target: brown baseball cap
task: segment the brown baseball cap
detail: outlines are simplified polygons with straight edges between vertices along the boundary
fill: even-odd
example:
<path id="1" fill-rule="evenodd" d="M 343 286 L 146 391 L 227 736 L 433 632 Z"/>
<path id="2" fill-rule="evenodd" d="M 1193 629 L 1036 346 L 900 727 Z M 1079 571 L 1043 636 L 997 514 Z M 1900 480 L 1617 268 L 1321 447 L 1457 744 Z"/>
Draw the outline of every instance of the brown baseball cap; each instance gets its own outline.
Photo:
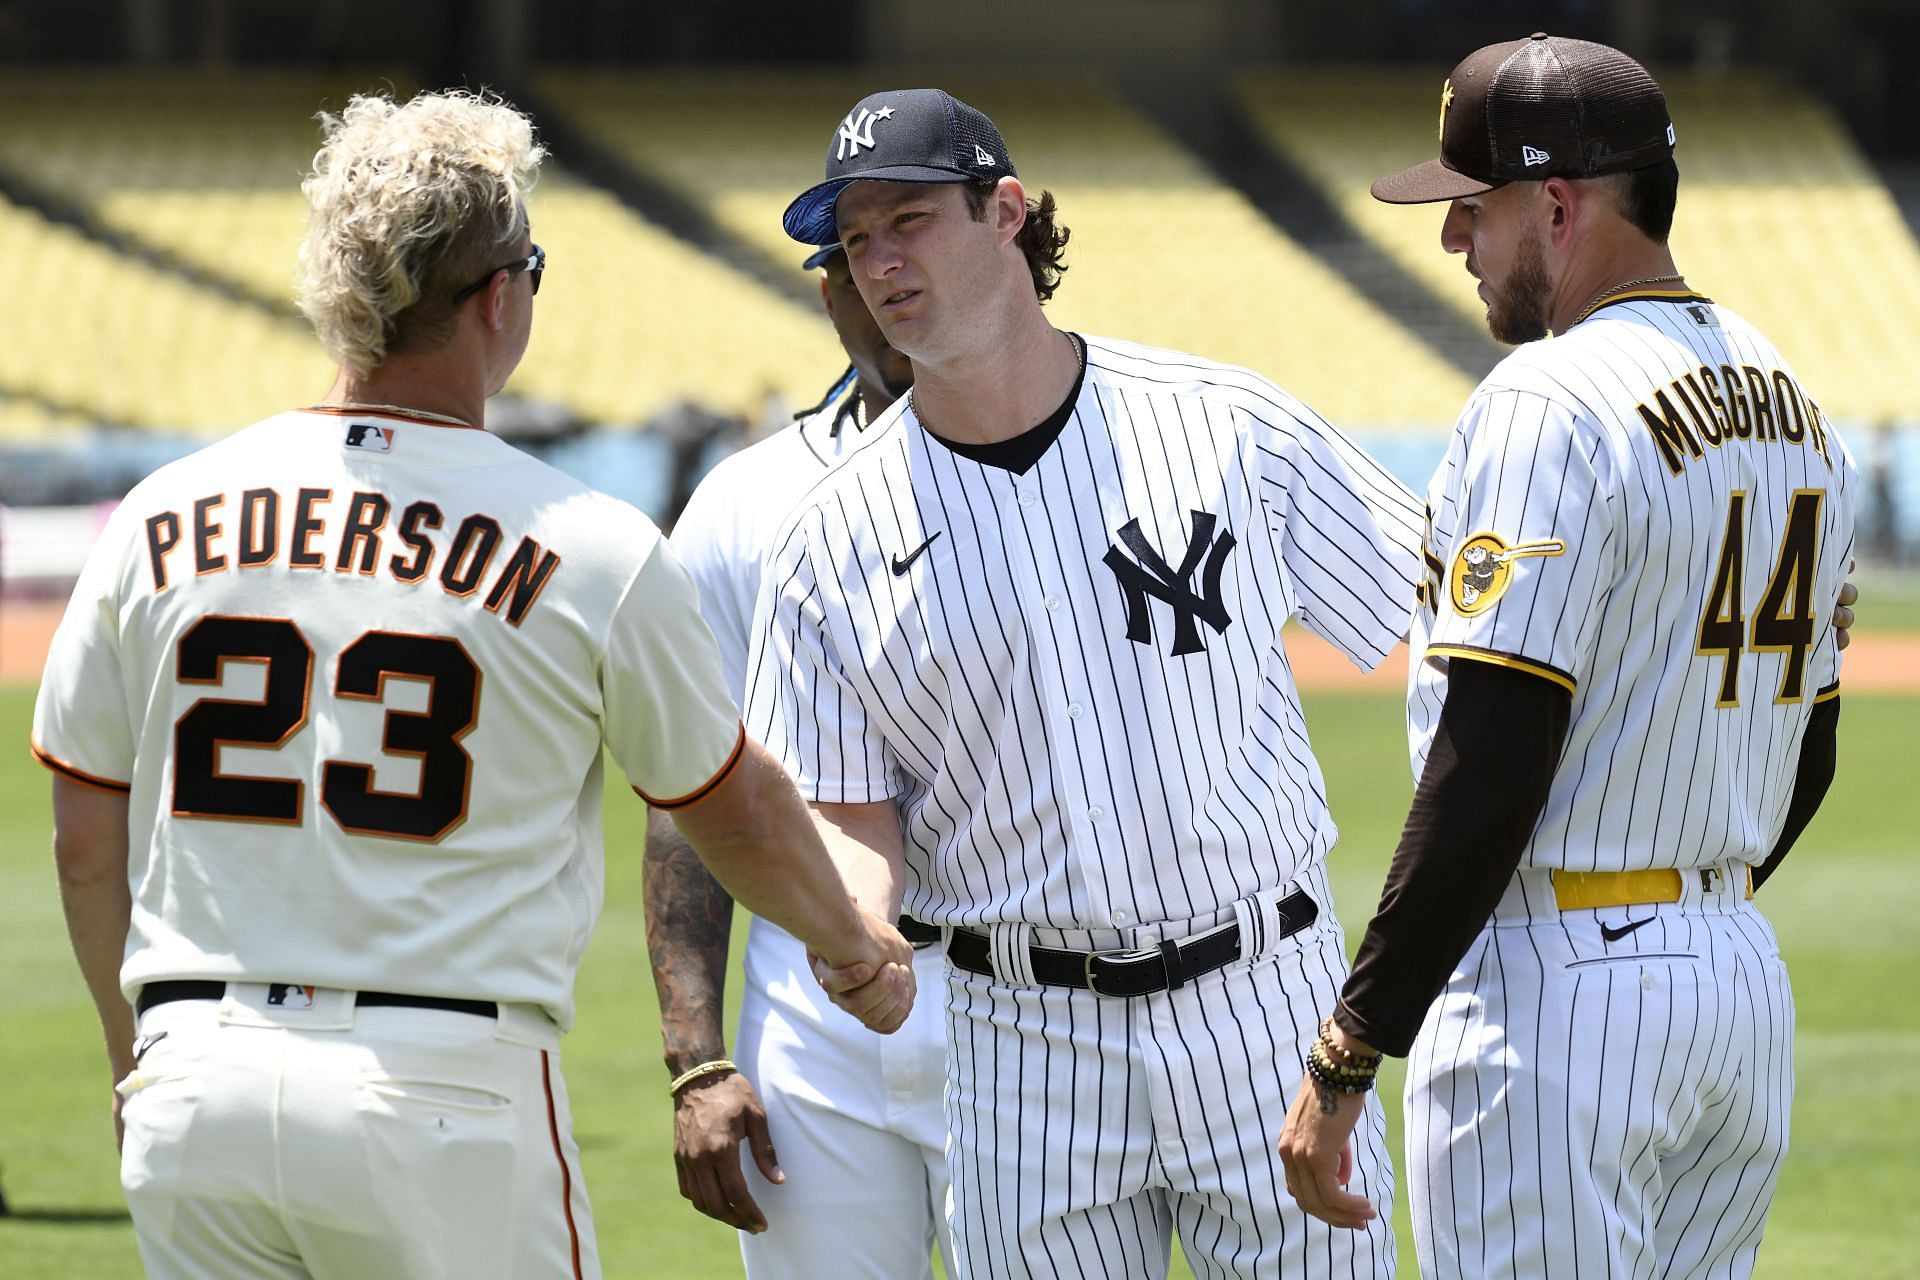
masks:
<path id="1" fill-rule="evenodd" d="M 1407 204 L 1449 200 L 1481 193 L 1512 181 L 1535 181 L 1554 176 L 1587 178 L 1634 170 L 1660 163 L 1672 153 L 1675 138 L 1664 93 L 1649 72 L 1630 56 L 1603 44 L 1537 33 L 1528 38 L 1479 48 L 1454 68 L 1441 93 L 1440 157 L 1377 180 L 1370 189 L 1376 200 Z"/>

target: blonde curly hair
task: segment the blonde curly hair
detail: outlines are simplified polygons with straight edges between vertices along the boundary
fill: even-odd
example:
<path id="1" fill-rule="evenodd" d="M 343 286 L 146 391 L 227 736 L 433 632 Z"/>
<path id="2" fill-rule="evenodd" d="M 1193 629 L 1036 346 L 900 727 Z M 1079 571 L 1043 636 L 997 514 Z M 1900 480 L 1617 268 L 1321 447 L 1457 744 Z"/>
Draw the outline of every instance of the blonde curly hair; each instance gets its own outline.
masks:
<path id="1" fill-rule="evenodd" d="M 545 154 L 527 116 L 495 96 L 453 90 L 418 95 L 401 105 L 385 95 L 354 95 L 341 115 L 320 114 L 325 140 L 302 187 L 311 211 L 301 254 L 297 301 L 330 355 L 362 377 L 395 352 L 433 348 L 451 337 L 457 314 L 451 295 L 515 252 L 527 226 L 525 203 Z"/>

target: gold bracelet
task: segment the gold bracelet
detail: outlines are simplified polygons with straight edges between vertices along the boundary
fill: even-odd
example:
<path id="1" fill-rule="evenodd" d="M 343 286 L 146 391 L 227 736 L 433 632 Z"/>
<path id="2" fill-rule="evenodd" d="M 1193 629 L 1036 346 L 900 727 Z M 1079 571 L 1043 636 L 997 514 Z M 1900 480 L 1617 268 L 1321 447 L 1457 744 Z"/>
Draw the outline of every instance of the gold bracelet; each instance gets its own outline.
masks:
<path id="1" fill-rule="evenodd" d="M 736 1064 L 728 1059 L 722 1058 L 704 1062 L 689 1069 L 673 1079 L 669 1085 L 669 1095 L 676 1098 L 684 1087 L 694 1081 L 708 1075 L 738 1071 Z"/>

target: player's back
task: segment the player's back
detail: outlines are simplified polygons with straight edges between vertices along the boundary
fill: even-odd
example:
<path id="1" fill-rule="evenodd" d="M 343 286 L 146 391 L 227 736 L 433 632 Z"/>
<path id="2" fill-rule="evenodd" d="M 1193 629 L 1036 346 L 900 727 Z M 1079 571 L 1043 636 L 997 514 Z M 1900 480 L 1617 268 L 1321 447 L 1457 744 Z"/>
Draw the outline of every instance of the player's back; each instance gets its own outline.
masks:
<path id="1" fill-rule="evenodd" d="M 1782 827 L 1804 729 L 1814 702 L 1837 691 L 1839 660 L 1829 619 L 1852 549 L 1854 464 L 1842 443 L 1781 355 L 1751 326 L 1705 298 L 1629 299 L 1606 308 L 1560 337 L 1520 349 L 1490 375 L 1475 404 L 1536 397 L 1572 415 L 1570 431 L 1545 430 L 1529 451 L 1509 446 L 1500 476 L 1540 529 L 1552 522 L 1566 546 L 1482 547 L 1482 573 L 1497 599 L 1497 572 L 1526 573 L 1521 557 L 1568 556 L 1565 598 L 1535 598 L 1514 631 L 1554 631 L 1536 644 L 1565 656 L 1554 665 L 1576 685 L 1568 744 L 1526 862 L 1579 869 L 1702 866 L 1725 860 L 1762 862 Z M 1478 529 L 1451 529 L 1465 569 Z M 1470 429 L 1499 429 L 1488 408 Z M 1464 607 L 1457 579 L 1451 604 Z M 1436 509 L 1437 527 L 1455 518 Z"/>
<path id="2" fill-rule="evenodd" d="M 91 588 L 109 602 L 134 756 L 130 821 L 135 899 L 127 985 L 158 977 L 245 978 L 546 1004 L 563 1024 L 570 1019 L 571 977 L 601 904 L 599 797 L 604 716 L 652 714 L 651 706 L 607 707 L 602 682 L 617 613 L 630 606 L 659 535 L 640 512 L 577 483 L 484 432 L 381 417 L 333 417 L 298 411 L 267 420 L 154 475 L 131 493 L 106 534 L 120 553 L 89 568 L 114 578 Z M 69 723 L 53 729 L 68 744 L 89 732 Z"/>

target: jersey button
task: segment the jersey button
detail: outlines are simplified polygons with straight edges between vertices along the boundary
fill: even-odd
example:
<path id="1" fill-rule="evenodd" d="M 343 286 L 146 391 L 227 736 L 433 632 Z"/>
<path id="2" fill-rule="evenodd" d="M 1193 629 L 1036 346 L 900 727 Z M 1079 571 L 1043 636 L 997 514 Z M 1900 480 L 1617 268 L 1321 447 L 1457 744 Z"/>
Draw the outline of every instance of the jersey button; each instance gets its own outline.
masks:
<path id="1" fill-rule="evenodd" d="M 1098 822 L 1104 817 L 1104 810 L 1097 806 L 1089 808 L 1086 815 L 1089 821 Z"/>
<path id="2" fill-rule="evenodd" d="M 1080 703 L 1072 703 L 1067 706 L 1066 711 L 1067 716 L 1071 719 L 1077 719 L 1081 716 L 1083 708 Z"/>
<path id="3" fill-rule="evenodd" d="M 1133 922 L 1133 918 L 1129 912 L 1123 909 L 1117 909 L 1112 914 L 1112 919 L 1115 924 L 1121 926 L 1128 926 Z"/>
<path id="4" fill-rule="evenodd" d="M 1017 500 L 1022 507 L 1031 507 L 1036 500 L 1035 495 L 1029 490 L 1022 489 L 1017 492 Z"/>
<path id="5" fill-rule="evenodd" d="M 1049 610 L 1057 610 L 1060 606 L 1060 599 L 1056 596 L 1047 596 L 1044 601 L 1045 607 Z"/>

